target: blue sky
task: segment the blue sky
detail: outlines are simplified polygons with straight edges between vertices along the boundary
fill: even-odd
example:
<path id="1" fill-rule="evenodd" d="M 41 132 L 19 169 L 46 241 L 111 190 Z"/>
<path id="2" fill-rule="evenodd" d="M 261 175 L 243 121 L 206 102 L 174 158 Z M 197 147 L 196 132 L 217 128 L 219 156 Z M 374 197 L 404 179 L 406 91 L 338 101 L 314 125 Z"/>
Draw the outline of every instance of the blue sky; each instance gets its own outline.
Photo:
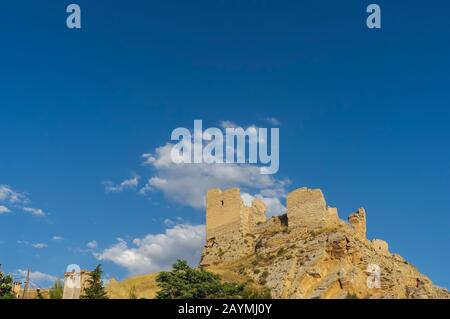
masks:
<path id="1" fill-rule="evenodd" d="M 304 186 L 322 188 L 330 206 L 337 206 L 342 219 L 363 205 L 368 213 L 368 237 L 388 240 L 392 252 L 398 252 L 439 285 L 449 287 L 450 168 L 449 129 L 450 109 L 450 54 L 448 14 L 450 5 L 443 1 L 375 1 L 382 7 L 382 30 L 369 30 L 365 25 L 367 1 L 117 1 L 113 0 L 77 1 L 82 9 L 82 30 L 68 30 L 65 26 L 65 1 L 5 1 L 0 5 L 1 46 L 0 57 L 0 183 L 3 187 L 3 205 L 9 212 L 0 213 L 0 262 L 5 270 L 20 275 L 25 268 L 32 268 L 37 285 L 45 285 L 55 276 L 61 276 L 67 264 L 76 263 L 88 269 L 102 262 L 107 276 L 121 279 L 132 273 L 157 270 L 170 264 L 179 254 L 195 263 L 203 235 L 204 209 L 198 206 L 198 195 L 185 190 L 200 190 L 210 182 L 219 186 L 240 186 L 253 195 L 265 190 L 246 186 L 243 180 L 199 180 L 196 169 L 179 172 L 146 162 L 141 155 L 150 153 L 157 159 L 175 127 L 192 127 L 194 119 L 202 119 L 206 127 L 219 126 L 222 121 L 232 121 L 238 125 L 271 127 L 269 118 L 280 121 L 280 171 L 267 183 L 279 193 Z M 143 195 L 140 191 L 151 177 L 169 180 L 170 186 L 183 188 L 181 194 L 157 185 Z M 105 181 L 115 186 L 128 179 L 128 187 L 107 192 Z M 182 173 L 183 179 L 173 178 Z"/>

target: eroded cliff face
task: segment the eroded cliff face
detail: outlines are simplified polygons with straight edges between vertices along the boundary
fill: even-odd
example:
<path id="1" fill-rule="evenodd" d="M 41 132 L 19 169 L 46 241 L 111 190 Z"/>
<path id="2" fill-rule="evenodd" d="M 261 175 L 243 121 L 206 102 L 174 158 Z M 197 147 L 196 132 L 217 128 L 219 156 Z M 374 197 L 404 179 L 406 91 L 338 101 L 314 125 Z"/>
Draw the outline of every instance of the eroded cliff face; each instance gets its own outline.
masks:
<path id="1" fill-rule="evenodd" d="M 366 214 L 363 208 L 350 215 L 348 223 L 339 219 L 337 209 L 328 207 L 321 191 L 317 189 L 300 188 L 287 195 L 287 214 L 266 219 L 264 203 L 256 199 L 250 207 L 245 206 L 241 198 L 239 189 L 230 189 L 223 192 L 217 189 L 210 190 L 207 195 L 207 241 L 200 265 L 213 271 L 217 269 L 234 272 L 270 289 L 274 298 L 344 298 L 348 297 L 369 298 L 450 298 L 449 292 L 433 285 L 430 279 L 422 274 L 400 256 L 389 252 L 387 243 L 383 240 L 375 239 L 371 241 L 366 238 Z"/>

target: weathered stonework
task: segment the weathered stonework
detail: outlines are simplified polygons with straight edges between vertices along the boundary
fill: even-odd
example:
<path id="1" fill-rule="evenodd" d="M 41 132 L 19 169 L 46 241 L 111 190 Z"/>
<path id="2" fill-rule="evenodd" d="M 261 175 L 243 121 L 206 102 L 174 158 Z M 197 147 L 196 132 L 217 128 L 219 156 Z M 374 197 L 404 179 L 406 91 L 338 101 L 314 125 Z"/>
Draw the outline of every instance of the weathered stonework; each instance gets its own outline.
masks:
<path id="1" fill-rule="evenodd" d="M 252 207 L 245 207 L 248 211 L 249 221 L 249 229 L 251 233 L 254 233 L 260 224 L 265 223 L 267 219 L 266 214 L 266 206 L 263 201 L 257 198 L 255 198 L 252 203 Z"/>
<path id="2" fill-rule="evenodd" d="M 284 231 L 286 231 L 288 227 L 288 223 L 287 216 L 286 214 L 278 216 L 274 216 L 267 220 L 266 222 L 257 224 L 256 231 L 255 235 L 258 235 L 269 232 L 275 232 L 273 233 Z"/>
<path id="3" fill-rule="evenodd" d="M 388 244 L 386 241 L 378 239 L 372 239 L 371 242 L 377 252 L 384 255 L 390 255 L 389 251 Z"/>
<path id="4" fill-rule="evenodd" d="M 201 265 L 208 265 L 224 261 L 233 261 L 252 253 L 252 248 L 254 245 L 254 235 L 257 231 L 257 227 L 266 221 L 266 208 L 264 203 L 258 199 L 253 200 L 251 207 L 245 206 L 240 194 L 240 190 L 236 188 L 232 188 L 222 192 L 220 189 L 212 189 L 208 191 L 206 198 L 206 235 L 207 239 L 206 246 L 208 248 L 203 255 Z"/>
<path id="5" fill-rule="evenodd" d="M 337 213 L 337 209 L 328 207 L 322 192 L 320 189 L 315 189 L 301 188 L 292 192 L 287 195 L 286 204 L 289 228 L 298 227 L 307 227 L 310 229 L 327 227 L 337 223 L 339 219 Z"/>
<path id="6" fill-rule="evenodd" d="M 360 208 L 358 211 L 352 214 L 348 217 L 348 220 L 350 224 L 354 229 L 358 238 L 362 240 L 366 239 L 366 214 L 364 208 Z"/>
<path id="7" fill-rule="evenodd" d="M 251 207 L 245 206 L 241 197 L 240 191 L 237 187 L 223 191 L 216 189 L 212 189 L 208 191 L 206 198 L 206 205 L 207 209 L 206 220 L 206 234 L 208 239 L 222 235 L 227 232 L 237 234 L 239 233 L 243 235 L 254 232 L 257 224 L 262 223 L 266 221 L 266 217 L 265 213 L 266 209 L 265 205 L 260 199 L 254 199 Z"/>

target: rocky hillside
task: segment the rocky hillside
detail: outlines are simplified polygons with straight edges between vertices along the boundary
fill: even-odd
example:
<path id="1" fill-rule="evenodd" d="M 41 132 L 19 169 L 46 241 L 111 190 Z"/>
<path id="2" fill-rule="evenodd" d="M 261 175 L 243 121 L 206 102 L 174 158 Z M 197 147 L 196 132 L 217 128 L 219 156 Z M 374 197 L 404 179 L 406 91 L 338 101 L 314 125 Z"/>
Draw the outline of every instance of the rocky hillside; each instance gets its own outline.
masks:
<path id="1" fill-rule="evenodd" d="M 222 191 L 214 189 L 207 194 L 207 241 L 202 258 L 201 265 L 213 271 L 232 276 L 240 277 L 269 288 L 274 298 L 450 298 L 448 290 L 436 287 L 428 277 L 422 274 L 412 265 L 399 255 L 389 252 L 387 242 L 380 240 L 367 240 L 366 235 L 366 216 L 364 208 L 349 216 L 348 223 L 339 219 L 336 208 L 328 207 L 321 191 L 302 188 L 287 195 L 287 214 L 266 220 L 264 203 L 256 199 L 250 207 L 245 206 L 237 189 Z"/>

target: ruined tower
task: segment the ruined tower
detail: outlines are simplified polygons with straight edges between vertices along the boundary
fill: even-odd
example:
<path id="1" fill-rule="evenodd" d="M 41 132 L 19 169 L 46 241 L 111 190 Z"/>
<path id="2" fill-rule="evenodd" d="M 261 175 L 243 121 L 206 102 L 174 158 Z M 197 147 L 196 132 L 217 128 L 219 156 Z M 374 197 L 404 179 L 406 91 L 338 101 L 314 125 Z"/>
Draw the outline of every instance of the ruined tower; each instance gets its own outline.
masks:
<path id="1" fill-rule="evenodd" d="M 257 225 L 266 221 L 266 217 L 265 213 L 266 209 L 265 205 L 260 199 L 254 199 L 250 207 L 245 206 L 238 187 L 222 191 L 219 189 L 212 189 L 208 191 L 206 198 L 206 230 L 207 244 L 206 242 L 207 253 L 202 256 L 202 265 L 208 265 L 218 260 L 225 261 L 229 261 L 236 260 L 251 253 L 254 245 L 254 238 L 252 235 L 255 231 Z"/>
<path id="2" fill-rule="evenodd" d="M 289 228 L 298 227 L 308 227 L 309 229 L 320 228 L 331 226 L 339 221 L 337 210 L 336 208 L 328 207 L 322 192 L 320 189 L 299 188 L 288 194 L 286 203 L 288 222 Z"/>
<path id="3" fill-rule="evenodd" d="M 254 199 L 251 207 L 245 206 L 241 197 L 239 188 L 231 188 L 222 192 L 220 189 L 212 189 L 208 191 L 206 198 L 206 229 L 207 239 L 209 239 L 225 233 L 240 234 L 244 235 L 252 232 L 256 224 L 266 221 L 265 212 L 266 208 L 263 202 L 258 199 Z"/>
<path id="4" fill-rule="evenodd" d="M 364 208 L 359 208 L 358 211 L 352 214 L 348 217 L 348 221 L 355 231 L 356 235 L 359 239 L 364 240 L 366 239 L 366 214 Z"/>

